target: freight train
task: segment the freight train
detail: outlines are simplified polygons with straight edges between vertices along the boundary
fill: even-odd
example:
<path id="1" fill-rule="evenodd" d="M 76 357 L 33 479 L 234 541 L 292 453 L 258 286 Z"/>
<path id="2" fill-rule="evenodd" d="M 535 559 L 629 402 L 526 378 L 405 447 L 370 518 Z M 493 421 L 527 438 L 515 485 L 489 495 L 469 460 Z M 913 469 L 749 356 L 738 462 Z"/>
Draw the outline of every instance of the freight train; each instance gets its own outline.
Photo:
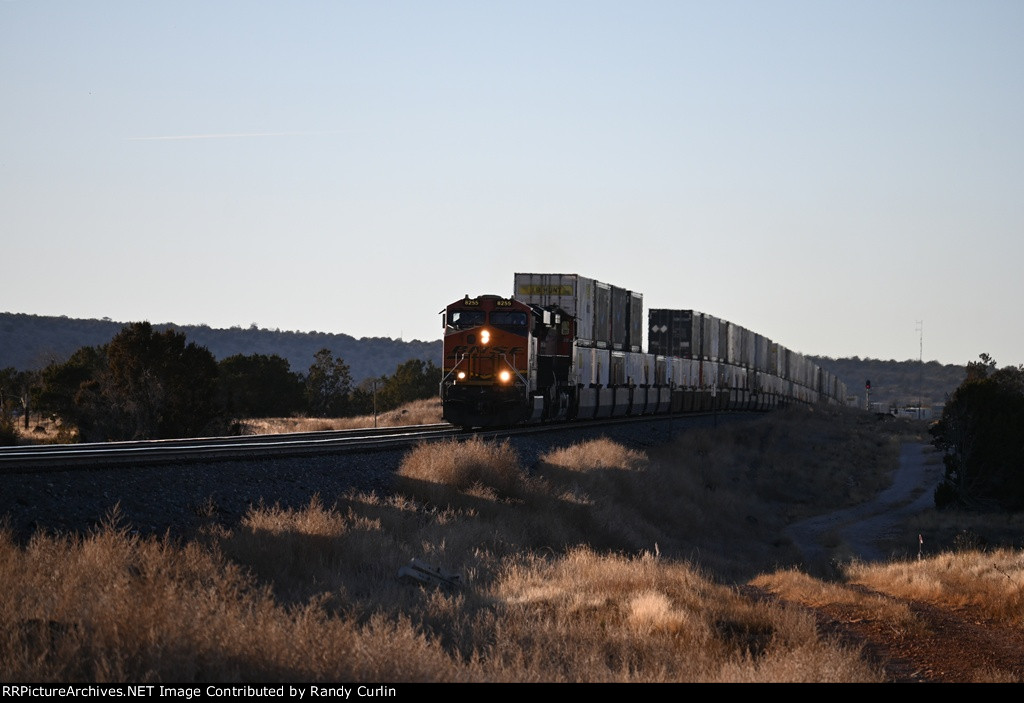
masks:
<path id="1" fill-rule="evenodd" d="M 483 427 L 542 422 L 719 410 L 767 410 L 791 403 L 843 403 L 847 388 L 837 377 L 797 353 L 733 323 L 694 310 L 650 309 L 647 317 L 648 349 L 643 353 L 643 295 L 574 274 L 515 273 L 513 296 L 485 295 L 464 298 L 447 306 L 443 313 L 444 339 L 443 377 L 440 386 L 444 420 L 463 427 Z"/>

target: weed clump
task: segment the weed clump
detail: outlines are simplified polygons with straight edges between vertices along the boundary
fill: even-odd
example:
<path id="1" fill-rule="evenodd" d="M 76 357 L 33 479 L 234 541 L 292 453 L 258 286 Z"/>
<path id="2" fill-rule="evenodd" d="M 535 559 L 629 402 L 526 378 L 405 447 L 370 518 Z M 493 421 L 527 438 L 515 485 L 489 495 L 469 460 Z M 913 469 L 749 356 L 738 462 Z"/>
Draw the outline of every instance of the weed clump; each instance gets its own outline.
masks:
<path id="1" fill-rule="evenodd" d="M 499 499 L 515 499 L 524 497 L 532 487 L 516 451 L 507 440 L 501 443 L 489 443 L 475 437 L 469 440 L 419 444 L 406 456 L 398 472 L 400 491 L 435 504 L 449 504 L 460 494 L 469 492 L 493 496 Z"/>

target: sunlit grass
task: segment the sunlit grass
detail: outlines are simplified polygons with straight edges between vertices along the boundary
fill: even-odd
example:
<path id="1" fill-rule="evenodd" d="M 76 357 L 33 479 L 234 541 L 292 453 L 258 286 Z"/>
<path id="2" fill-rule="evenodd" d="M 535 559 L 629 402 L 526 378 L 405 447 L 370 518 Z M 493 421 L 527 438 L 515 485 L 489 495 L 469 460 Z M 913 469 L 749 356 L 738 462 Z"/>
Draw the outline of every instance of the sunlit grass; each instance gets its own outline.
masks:
<path id="1" fill-rule="evenodd" d="M 990 618 L 1016 625 L 1024 625 L 1024 554 L 1019 550 L 1003 548 L 989 551 L 971 550 L 947 552 L 929 558 L 881 564 L 852 563 L 846 570 L 848 580 L 891 595 L 923 601 L 948 609 L 970 606 L 973 610 Z"/>
<path id="2" fill-rule="evenodd" d="M 257 418 L 241 420 L 239 424 L 239 431 L 244 434 L 271 434 L 293 432 L 307 432 L 386 427 L 441 423 L 441 402 L 437 398 L 414 401 L 394 410 L 377 413 L 376 419 L 372 414 L 352 417 L 336 418 L 289 417 L 275 418 Z"/>

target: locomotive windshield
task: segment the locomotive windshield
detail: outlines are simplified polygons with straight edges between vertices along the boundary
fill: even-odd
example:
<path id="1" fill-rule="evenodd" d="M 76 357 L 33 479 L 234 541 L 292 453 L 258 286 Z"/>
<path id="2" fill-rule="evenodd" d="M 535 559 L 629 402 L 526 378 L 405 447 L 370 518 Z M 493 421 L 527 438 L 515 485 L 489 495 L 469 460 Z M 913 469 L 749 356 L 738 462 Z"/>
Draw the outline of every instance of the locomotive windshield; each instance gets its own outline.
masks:
<path id="1" fill-rule="evenodd" d="M 483 325 L 486 321 L 486 312 L 481 310 L 456 310 L 451 312 L 449 323 L 449 327 L 457 329 L 467 329 Z"/>
<path id="2" fill-rule="evenodd" d="M 516 332 L 524 332 L 527 325 L 527 317 L 526 313 L 517 311 L 496 311 L 490 312 L 490 323 L 495 326 L 507 329 Z"/>

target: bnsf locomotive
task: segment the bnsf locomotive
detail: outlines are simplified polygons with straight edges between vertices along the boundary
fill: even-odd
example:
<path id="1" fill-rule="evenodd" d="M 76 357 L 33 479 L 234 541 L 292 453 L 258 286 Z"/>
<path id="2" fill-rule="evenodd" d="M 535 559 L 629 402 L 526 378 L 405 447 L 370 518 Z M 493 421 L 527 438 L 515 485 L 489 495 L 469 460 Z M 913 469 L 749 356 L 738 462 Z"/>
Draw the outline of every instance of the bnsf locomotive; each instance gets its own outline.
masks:
<path id="1" fill-rule="evenodd" d="M 649 310 L 647 354 L 640 351 L 643 331 L 642 295 L 573 274 L 515 274 L 514 296 L 484 295 L 451 303 L 444 311 L 444 353 L 441 392 L 444 420 L 465 427 L 499 426 L 527 422 L 714 410 L 766 410 L 789 402 L 816 403 L 842 403 L 847 391 L 840 380 L 799 354 L 732 323 L 691 310 Z"/>

